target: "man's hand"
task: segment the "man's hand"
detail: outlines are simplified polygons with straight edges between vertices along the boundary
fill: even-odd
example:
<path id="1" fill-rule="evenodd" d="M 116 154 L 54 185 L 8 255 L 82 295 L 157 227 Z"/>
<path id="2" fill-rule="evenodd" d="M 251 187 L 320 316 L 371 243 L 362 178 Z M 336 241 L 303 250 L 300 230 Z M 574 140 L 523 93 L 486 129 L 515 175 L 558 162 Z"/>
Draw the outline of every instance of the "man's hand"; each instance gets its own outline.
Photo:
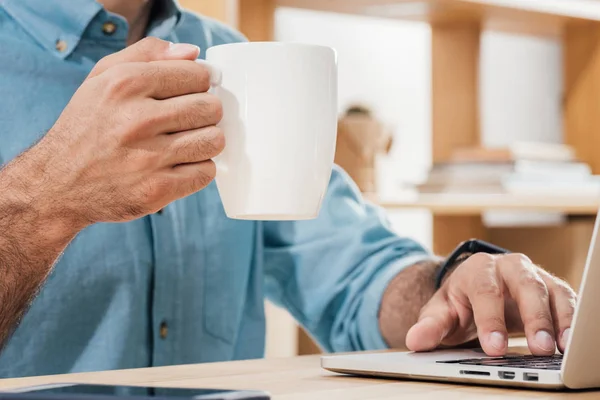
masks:
<path id="1" fill-rule="evenodd" d="M 147 38 L 135 45 L 100 61 L 72 98 L 55 125 L 39 143 L 17 159 L 9 169 L 23 181 L 36 182 L 26 195 L 36 199 L 36 206 L 47 213 L 59 208 L 61 213 L 70 215 L 75 225 L 86 225 L 97 222 L 119 222 L 134 219 L 156 211 L 175 200 L 200 190 L 213 180 L 216 172 L 212 158 L 221 152 L 225 145 L 222 131 L 215 126 L 222 117 L 221 103 L 214 95 L 207 93 L 210 87 L 210 77 L 207 68 L 194 62 L 198 55 L 198 47 L 187 45 L 175 45 L 153 38 Z"/>
<path id="2" fill-rule="evenodd" d="M 575 307 L 576 295 L 566 283 L 533 264 L 526 256 L 520 254 L 490 255 L 481 253 L 473 255 L 456 268 L 420 312 L 417 323 L 406 334 L 406 345 L 410 350 L 419 351 L 431 350 L 441 346 L 456 346 L 477 339 L 486 353 L 491 356 L 504 355 L 507 349 L 509 333 L 525 332 L 530 350 L 535 355 L 552 355 L 556 350 L 556 344 L 561 352 L 565 349 Z"/>
<path id="3" fill-rule="evenodd" d="M 54 126 L 41 141 L 0 170 L 0 320 L 0 346 L 6 341 L 47 276 L 57 258 L 79 231 L 94 222 L 130 220 L 158 210 L 170 202 L 201 189 L 213 179 L 216 168 L 210 159 L 218 154 L 224 147 L 223 134 L 215 126 L 221 118 L 221 106 L 217 98 L 207 93 L 210 77 L 206 68 L 194 62 L 198 55 L 198 48 L 190 45 L 173 45 L 157 39 L 145 39 L 137 44 L 101 60 L 75 94 Z M 20 132 L 7 132 L 16 136 Z"/>

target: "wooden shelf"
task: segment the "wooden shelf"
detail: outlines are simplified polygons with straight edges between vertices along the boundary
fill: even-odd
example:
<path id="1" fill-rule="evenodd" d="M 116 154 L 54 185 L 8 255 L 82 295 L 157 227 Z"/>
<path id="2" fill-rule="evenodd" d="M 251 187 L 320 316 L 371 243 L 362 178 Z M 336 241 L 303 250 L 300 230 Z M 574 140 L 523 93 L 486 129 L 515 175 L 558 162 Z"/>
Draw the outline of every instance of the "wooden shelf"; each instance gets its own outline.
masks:
<path id="1" fill-rule="evenodd" d="M 425 21 L 431 23 L 479 23 L 489 29 L 548 36 L 559 36 L 565 25 L 582 25 L 600 21 L 600 4 L 593 0 L 423 0 L 419 1 L 409 0 L 276 0 L 277 6 L 299 8 L 340 13 L 418 21 Z"/>
<path id="2" fill-rule="evenodd" d="M 528 196 L 506 195 L 502 194 L 494 195 L 489 194 L 479 195 L 449 194 L 424 194 L 408 198 L 404 198 L 400 200 L 391 198 L 382 198 L 374 201 L 387 209 L 399 209 L 418 208 L 427 209 L 437 215 L 478 215 L 486 211 L 523 211 L 546 212 L 556 212 L 574 215 L 596 215 L 600 204 L 600 198 L 592 197 L 554 196 L 550 198 L 546 196 Z"/>

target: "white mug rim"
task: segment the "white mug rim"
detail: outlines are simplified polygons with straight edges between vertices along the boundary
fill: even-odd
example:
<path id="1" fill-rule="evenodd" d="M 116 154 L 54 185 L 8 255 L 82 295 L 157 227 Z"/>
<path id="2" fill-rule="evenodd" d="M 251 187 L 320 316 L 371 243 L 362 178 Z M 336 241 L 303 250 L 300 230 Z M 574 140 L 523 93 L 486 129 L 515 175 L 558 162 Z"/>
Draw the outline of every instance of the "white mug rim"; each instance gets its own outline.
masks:
<path id="1" fill-rule="evenodd" d="M 287 42 L 265 41 L 255 41 L 251 42 L 238 42 L 221 44 L 209 47 L 206 51 L 208 54 L 218 50 L 222 50 L 239 47 L 252 47 L 275 48 L 291 48 L 310 49 L 323 51 L 323 50 L 331 52 L 337 59 L 337 51 L 332 47 L 307 43 Z"/>

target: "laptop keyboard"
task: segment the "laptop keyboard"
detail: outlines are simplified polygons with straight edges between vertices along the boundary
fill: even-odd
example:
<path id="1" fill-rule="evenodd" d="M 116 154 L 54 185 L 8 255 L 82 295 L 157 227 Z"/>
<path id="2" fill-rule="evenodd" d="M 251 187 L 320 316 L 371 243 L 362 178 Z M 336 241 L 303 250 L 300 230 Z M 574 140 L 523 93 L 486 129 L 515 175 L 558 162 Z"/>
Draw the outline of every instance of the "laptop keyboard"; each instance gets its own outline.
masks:
<path id="1" fill-rule="evenodd" d="M 516 368 L 524 368 L 548 370 L 560 370 L 562 361 L 562 354 L 558 354 L 551 356 L 536 356 L 532 355 L 512 356 L 508 356 L 493 358 L 481 358 L 463 359 L 444 361 L 437 361 L 437 363 L 450 364 L 469 365 Z"/>

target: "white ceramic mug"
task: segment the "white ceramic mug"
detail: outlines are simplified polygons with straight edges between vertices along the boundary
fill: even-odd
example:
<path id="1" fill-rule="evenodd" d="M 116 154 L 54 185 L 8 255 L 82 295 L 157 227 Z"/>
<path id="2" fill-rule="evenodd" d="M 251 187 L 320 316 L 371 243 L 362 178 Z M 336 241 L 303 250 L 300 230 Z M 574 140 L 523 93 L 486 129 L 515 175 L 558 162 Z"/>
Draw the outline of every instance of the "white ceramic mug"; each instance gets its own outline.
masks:
<path id="1" fill-rule="evenodd" d="M 223 118 L 219 125 L 223 129 L 226 140 L 226 148 L 215 160 L 217 167 L 216 183 L 227 217 L 238 219 L 265 220 L 301 220 L 317 218 L 329 182 L 334 158 L 337 130 L 337 60 L 335 51 L 329 47 L 300 44 L 269 42 L 252 42 L 221 45 L 209 48 L 204 63 L 211 68 L 213 91 L 223 102 Z"/>

